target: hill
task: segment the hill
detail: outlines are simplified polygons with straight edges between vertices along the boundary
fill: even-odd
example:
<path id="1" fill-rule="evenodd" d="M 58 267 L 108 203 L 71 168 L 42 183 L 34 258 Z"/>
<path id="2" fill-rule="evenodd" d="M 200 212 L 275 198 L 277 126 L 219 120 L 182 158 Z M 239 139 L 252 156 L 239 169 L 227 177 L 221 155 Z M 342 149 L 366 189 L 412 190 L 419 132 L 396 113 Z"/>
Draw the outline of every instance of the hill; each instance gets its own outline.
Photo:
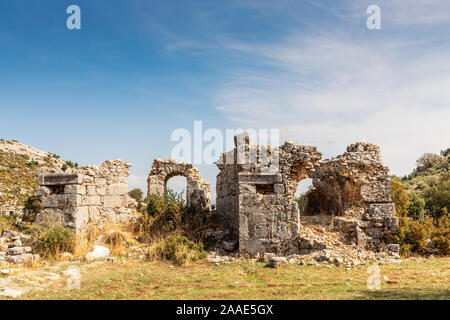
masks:
<path id="1" fill-rule="evenodd" d="M 68 168 L 68 164 L 60 159 L 57 155 L 42 151 L 20 143 L 14 140 L 8 140 L 0 139 L 0 213 L 5 215 L 14 214 L 20 214 L 25 202 L 28 197 L 32 196 L 37 186 L 37 175 L 44 172 L 62 172 Z"/>

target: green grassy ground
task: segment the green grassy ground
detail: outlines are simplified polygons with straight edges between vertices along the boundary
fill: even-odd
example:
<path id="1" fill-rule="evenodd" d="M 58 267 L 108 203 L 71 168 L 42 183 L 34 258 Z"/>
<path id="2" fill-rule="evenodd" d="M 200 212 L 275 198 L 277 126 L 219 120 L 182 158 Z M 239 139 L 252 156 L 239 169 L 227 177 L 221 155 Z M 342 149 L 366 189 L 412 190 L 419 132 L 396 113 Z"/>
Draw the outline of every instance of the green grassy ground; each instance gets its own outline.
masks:
<path id="1" fill-rule="evenodd" d="M 32 291 L 20 298 L 25 299 L 450 299 L 450 258 L 436 258 L 423 261 L 410 261 L 399 264 L 381 265 L 381 291 L 369 291 L 366 285 L 367 275 L 367 265 L 347 270 L 343 267 L 326 268 L 313 266 L 291 265 L 277 269 L 267 268 L 264 263 L 234 262 L 217 266 L 204 262 L 181 267 L 171 267 L 168 263 L 154 262 L 127 261 L 127 263 L 79 264 L 81 271 L 81 290 L 67 290 L 65 276 L 41 291 Z"/>

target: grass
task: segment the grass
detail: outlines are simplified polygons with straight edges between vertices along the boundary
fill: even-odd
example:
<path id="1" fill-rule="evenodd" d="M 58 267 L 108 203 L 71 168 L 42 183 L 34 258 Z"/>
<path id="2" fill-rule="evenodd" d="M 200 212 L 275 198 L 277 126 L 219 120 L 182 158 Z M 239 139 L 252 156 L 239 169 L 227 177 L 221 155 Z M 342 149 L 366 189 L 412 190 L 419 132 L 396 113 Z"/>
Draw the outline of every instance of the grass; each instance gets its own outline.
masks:
<path id="1" fill-rule="evenodd" d="M 203 261 L 181 267 L 172 267 L 166 262 L 144 262 L 130 259 L 125 263 L 84 263 L 78 264 L 81 270 L 81 290 L 67 290 L 65 276 L 44 290 L 32 291 L 20 298 L 25 299 L 202 299 L 446 299 L 450 299 L 450 258 L 435 258 L 422 261 L 409 261 L 399 264 L 381 265 L 381 291 L 369 291 L 366 286 L 367 266 L 362 266 L 348 270 L 343 267 L 326 268 L 314 266 L 290 265 L 277 269 L 268 268 L 262 263 L 251 263 L 247 261 L 236 261 L 216 266 Z"/>

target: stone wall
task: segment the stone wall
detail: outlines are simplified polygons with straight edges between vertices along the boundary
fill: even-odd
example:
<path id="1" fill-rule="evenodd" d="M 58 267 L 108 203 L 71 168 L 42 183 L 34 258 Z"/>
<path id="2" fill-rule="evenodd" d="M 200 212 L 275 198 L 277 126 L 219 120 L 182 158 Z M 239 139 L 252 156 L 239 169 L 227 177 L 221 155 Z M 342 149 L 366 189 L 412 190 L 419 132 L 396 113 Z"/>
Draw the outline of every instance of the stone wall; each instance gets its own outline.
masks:
<path id="1" fill-rule="evenodd" d="M 39 186 L 35 194 L 42 197 L 42 209 L 36 219 L 36 223 L 43 224 L 54 222 L 60 222 L 72 228 L 77 234 L 85 231 L 88 225 L 94 224 L 99 228 L 109 223 L 123 223 L 129 220 L 131 216 L 128 208 L 128 187 L 127 180 L 129 173 L 130 164 L 120 160 L 105 162 L 99 166 L 87 166 L 68 173 L 59 174 L 43 174 L 38 176 Z"/>
<path id="2" fill-rule="evenodd" d="M 148 198 L 153 194 L 157 194 L 164 195 L 166 192 L 168 179 L 177 176 L 182 176 L 186 177 L 187 184 L 186 185 L 186 201 L 188 205 L 200 205 L 209 211 L 210 207 L 210 184 L 202 179 L 199 175 L 199 170 L 191 164 L 175 159 L 168 159 L 164 160 L 160 159 L 155 159 L 152 165 L 152 169 L 147 180 L 148 184 L 148 188 L 147 192 Z"/>
<path id="3" fill-rule="evenodd" d="M 223 154 L 217 164 L 220 172 L 217 178 L 217 210 L 230 218 L 232 227 L 239 240 L 239 251 L 244 254 L 254 255 L 258 253 L 272 252 L 281 254 L 299 251 L 295 239 L 298 232 L 300 223 L 298 206 L 294 197 L 299 181 L 307 177 L 318 165 L 321 155 L 315 147 L 294 145 L 288 142 L 279 147 L 252 145 L 247 134 L 235 136 L 235 149 L 230 152 Z"/>

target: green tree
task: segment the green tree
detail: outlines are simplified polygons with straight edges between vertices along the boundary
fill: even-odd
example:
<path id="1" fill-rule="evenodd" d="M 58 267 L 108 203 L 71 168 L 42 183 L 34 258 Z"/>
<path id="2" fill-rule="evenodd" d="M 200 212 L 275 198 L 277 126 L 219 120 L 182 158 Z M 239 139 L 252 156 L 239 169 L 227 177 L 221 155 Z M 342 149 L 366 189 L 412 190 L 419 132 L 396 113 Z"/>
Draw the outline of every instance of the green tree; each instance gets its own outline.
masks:
<path id="1" fill-rule="evenodd" d="M 425 200 L 426 198 L 425 208 L 435 220 L 444 215 L 449 210 L 450 206 L 450 172 L 445 172 L 439 179 L 438 183 L 434 186 L 428 189 L 425 193 Z"/>
<path id="2" fill-rule="evenodd" d="M 417 159 L 416 163 L 417 167 L 417 171 L 424 171 L 431 168 L 435 167 L 443 163 L 444 162 L 444 158 L 440 155 L 431 153 L 425 153 Z"/>
<path id="3" fill-rule="evenodd" d="M 407 193 L 405 184 L 399 179 L 394 177 L 391 181 L 391 197 L 393 204 L 394 202 L 396 214 L 400 217 L 405 217 L 408 213 L 408 206 L 409 198 Z"/>

